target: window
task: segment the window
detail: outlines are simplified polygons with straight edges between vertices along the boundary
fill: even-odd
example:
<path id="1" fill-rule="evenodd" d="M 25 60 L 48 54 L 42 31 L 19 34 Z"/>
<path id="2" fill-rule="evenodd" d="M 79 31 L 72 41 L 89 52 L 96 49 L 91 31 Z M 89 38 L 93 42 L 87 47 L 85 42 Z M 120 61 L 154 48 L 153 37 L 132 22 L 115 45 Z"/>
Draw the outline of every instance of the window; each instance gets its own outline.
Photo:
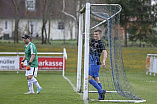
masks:
<path id="1" fill-rule="evenodd" d="M 33 11 L 35 10 L 35 0 L 25 0 L 25 2 L 26 10 Z"/>
<path id="2" fill-rule="evenodd" d="M 8 29 L 8 21 L 5 21 L 5 29 Z"/>
<path id="3" fill-rule="evenodd" d="M 63 28 L 64 30 L 64 22 L 58 22 L 58 29 L 62 30 Z"/>

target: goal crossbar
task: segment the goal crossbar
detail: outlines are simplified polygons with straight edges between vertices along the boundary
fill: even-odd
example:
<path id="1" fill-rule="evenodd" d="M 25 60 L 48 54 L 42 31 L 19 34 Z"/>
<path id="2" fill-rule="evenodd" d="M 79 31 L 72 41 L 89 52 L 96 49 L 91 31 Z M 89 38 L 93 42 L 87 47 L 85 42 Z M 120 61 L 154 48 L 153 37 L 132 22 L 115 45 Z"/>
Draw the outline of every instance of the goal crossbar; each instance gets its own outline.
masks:
<path id="1" fill-rule="evenodd" d="M 117 4 L 90 4 L 90 6 L 118 6 L 119 7 L 119 11 L 117 11 L 117 12 L 106 19 L 105 19 L 96 25 L 90 28 L 93 29 L 98 26 L 110 19 L 114 17 L 116 15 L 120 13 L 122 9 L 121 5 Z M 86 8 L 86 6 L 84 6 L 80 11 L 80 13 L 84 13 Z"/>

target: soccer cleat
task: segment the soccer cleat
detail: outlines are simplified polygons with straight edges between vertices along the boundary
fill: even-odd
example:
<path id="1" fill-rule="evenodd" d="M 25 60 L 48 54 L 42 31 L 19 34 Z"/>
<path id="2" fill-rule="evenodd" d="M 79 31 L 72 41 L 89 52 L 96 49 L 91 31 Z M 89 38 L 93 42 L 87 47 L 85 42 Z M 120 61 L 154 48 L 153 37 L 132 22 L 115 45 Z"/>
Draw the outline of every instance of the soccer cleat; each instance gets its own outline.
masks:
<path id="1" fill-rule="evenodd" d="M 23 94 L 33 94 L 35 93 L 30 91 L 25 93 Z"/>
<path id="2" fill-rule="evenodd" d="M 37 94 L 39 94 L 41 92 L 42 88 L 42 87 L 38 88 L 37 89 L 36 95 Z"/>
<path id="3" fill-rule="evenodd" d="M 98 100 L 104 100 L 106 91 L 104 89 L 102 94 L 101 92 L 101 98 L 98 98 Z"/>

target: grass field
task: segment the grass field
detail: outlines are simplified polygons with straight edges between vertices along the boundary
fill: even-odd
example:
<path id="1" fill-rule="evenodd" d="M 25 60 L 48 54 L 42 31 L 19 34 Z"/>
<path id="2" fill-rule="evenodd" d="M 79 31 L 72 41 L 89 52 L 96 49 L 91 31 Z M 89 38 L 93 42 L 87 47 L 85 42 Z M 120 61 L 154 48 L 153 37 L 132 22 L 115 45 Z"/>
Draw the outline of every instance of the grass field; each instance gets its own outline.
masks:
<path id="1" fill-rule="evenodd" d="M 43 88 L 42 92 L 38 95 L 24 95 L 23 93 L 27 92 L 28 90 L 27 81 L 25 77 L 24 76 L 24 72 L 20 72 L 19 74 L 16 74 L 16 72 L 0 72 L 0 104 L 26 104 L 30 103 L 37 104 L 83 104 L 82 96 L 76 93 L 68 82 L 68 81 L 63 78 L 61 72 L 53 72 L 49 71 L 47 72 L 43 72 L 39 71 L 37 79 Z M 157 87 L 157 76 L 154 76 L 146 75 L 145 72 L 146 54 L 149 53 L 154 54 L 152 53 L 157 53 L 157 48 L 144 48 L 131 47 L 127 48 L 122 48 L 123 59 L 128 79 L 130 83 L 139 96 L 148 101 L 143 104 L 156 104 L 157 92 L 156 85 Z M 56 44 L 46 45 L 36 44 L 39 53 L 40 52 L 59 52 L 63 51 L 63 48 L 66 48 L 68 56 L 67 62 L 66 65 L 66 71 L 65 76 L 70 79 L 75 86 L 76 86 L 76 75 L 77 53 L 77 48 L 76 44 L 70 43 L 60 45 Z M 23 52 L 24 50 L 24 44 L 20 43 L 20 44 L 5 43 L 3 41 L 0 45 L 1 52 Z M 92 102 L 90 101 L 87 103 L 92 104 L 100 104 L 105 103 L 110 104 L 107 102 Z"/>
<path id="2" fill-rule="evenodd" d="M 21 73 L 17 74 L 14 72 L 1 72 L 0 75 L 0 85 L 1 83 L 0 89 L 1 87 L 0 94 L 0 103 L 3 104 L 43 104 L 74 104 L 74 102 L 77 104 L 82 104 L 83 102 L 78 94 L 75 92 L 73 90 L 69 83 L 62 77 L 61 72 L 39 72 L 38 75 L 38 80 L 43 89 L 44 90 L 40 93 L 42 94 L 34 95 L 24 95 L 24 93 L 28 91 L 27 81 L 25 77 L 24 76 L 24 72 L 19 72 Z M 35 88 L 34 90 L 36 91 L 36 88 L 34 87 Z"/>

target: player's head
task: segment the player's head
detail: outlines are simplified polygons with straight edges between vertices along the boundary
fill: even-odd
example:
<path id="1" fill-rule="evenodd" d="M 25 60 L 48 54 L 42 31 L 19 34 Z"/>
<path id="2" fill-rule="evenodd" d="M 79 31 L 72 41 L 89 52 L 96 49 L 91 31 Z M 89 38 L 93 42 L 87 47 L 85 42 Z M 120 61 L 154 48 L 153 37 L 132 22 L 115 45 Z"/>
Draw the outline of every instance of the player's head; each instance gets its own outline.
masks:
<path id="1" fill-rule="evenodd" d="M 102 31 L 98 29 L 94 31 L 94 39 L 96 40 L 100 40 L 100 39 L 102 32 Z"/>
<path id="2" fill-rule="evenodd" d="M 31 36 L 30 38 L 30 36 L 26 34 L 27 35 L 25 35 L 22 37 L 24 41 L 25 44 L 28 44 L 30 41 Z"/>

